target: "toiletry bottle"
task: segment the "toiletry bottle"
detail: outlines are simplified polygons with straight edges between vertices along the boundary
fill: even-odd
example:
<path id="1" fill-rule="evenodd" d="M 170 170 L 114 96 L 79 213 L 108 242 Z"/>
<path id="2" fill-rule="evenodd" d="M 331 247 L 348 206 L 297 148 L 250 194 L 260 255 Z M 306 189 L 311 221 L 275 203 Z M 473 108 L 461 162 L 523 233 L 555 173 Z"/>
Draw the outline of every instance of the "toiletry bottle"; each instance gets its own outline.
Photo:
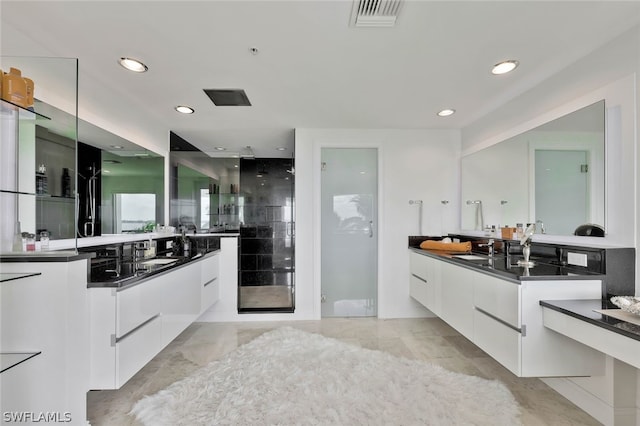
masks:
<path id="1" fill-rule="evenodd" d="M 12 246 L 12 251 L 15 252 L 22 252 L 23 246 L 21 229 L 20 222 L 16 222 L 14 230 L 14 236 Z"/>
<path id="2" fill-rule="evenodd" d="M 516 235 L 518 240 L 520 240 L 522 239 L 524 235 L 524 231 L 523 224 L 521 223 L 517 223 L 516 228 Z"/>
<path id="3" fill-rule="evenodd" d="M 36 243 L 35 234 L 29 233 L 26 238 L 26 251 L 30 252 L 34 252 L 36 248 Z"/>

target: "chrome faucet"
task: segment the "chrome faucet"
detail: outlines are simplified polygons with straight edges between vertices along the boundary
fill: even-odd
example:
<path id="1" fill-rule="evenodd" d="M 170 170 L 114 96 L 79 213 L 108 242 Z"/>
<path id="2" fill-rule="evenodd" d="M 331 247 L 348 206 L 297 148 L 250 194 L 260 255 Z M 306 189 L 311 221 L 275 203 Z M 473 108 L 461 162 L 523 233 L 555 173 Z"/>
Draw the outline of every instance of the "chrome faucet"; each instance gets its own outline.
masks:
<path id="1" fill-rule="evenodd" d="M 493 257 L 495 253 L 494 244 L 495 244 L 495 240 L 490 238 L 486 244 L 478 244 L 478 247 L 488 247 L 488 253 L 490 257 Z"/>

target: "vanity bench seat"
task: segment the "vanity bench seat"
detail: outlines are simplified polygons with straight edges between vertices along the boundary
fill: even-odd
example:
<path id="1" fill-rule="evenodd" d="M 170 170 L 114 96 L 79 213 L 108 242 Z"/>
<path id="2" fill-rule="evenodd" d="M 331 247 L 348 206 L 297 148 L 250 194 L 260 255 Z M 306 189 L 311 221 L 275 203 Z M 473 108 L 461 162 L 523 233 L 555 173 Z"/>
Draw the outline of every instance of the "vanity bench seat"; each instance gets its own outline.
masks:
<path id="1" fill-rule="evenodd" d="M 567 336 L 577 341 L 640 369 L 640 325 L 611 317 L 596 311 L 606 309 L 616 309 L 615 305 L 606 300 L 598 299 L 588 299 L 586 300 L 544 300 L 540 301 L 543 311 L 543 318 L 545 327 Z"/>

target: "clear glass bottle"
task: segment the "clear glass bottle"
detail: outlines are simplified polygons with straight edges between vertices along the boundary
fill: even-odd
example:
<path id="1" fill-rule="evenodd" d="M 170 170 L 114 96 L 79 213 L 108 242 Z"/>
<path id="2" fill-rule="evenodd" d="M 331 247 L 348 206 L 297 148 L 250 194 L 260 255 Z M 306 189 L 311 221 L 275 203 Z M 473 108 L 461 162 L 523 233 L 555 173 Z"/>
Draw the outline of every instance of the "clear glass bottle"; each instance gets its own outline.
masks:
<path id="1" fill-rule="evenodd" d="M 49 232 L 47 231 L 41 231 L 40 234 L 40 249 L 41 251 L 45 251 L 49 250 L 49 243 L 50 239 Z"/>
<path id="2" fill-rule="evenodd" d="M 36 248 L 36 245 L 35 234 L 29 233 L 26 237 L 26 251 L 29 252 L 34 252 Z"/>
<path id="3" fill-rule="evenodd" d="M 12 246 L 12 251 L 15 252 L 21 252 L 23 251 L 23 247 L 22 234 L 21 229 L 20 222 L 16 222 L 14 229 L 14 234 Z"/>

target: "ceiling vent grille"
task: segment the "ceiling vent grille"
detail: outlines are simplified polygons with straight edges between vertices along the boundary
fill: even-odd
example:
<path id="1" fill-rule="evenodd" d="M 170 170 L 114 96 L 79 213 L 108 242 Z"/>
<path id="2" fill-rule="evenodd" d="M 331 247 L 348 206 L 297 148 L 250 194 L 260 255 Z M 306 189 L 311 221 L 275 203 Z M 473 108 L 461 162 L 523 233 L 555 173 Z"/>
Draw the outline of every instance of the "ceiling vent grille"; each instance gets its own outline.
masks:
<path id="1" fill-rule="evenodd" d="M 393 27 L 395 24 L 402 0 L 354 0 L 351 17 L 351 26 L 360 27 Z"/>
<path id="2" fill-rule="evenodd" d="M 252 106 L 244 90 L 240 89 L 202 89 L 216 106 Z"/>

